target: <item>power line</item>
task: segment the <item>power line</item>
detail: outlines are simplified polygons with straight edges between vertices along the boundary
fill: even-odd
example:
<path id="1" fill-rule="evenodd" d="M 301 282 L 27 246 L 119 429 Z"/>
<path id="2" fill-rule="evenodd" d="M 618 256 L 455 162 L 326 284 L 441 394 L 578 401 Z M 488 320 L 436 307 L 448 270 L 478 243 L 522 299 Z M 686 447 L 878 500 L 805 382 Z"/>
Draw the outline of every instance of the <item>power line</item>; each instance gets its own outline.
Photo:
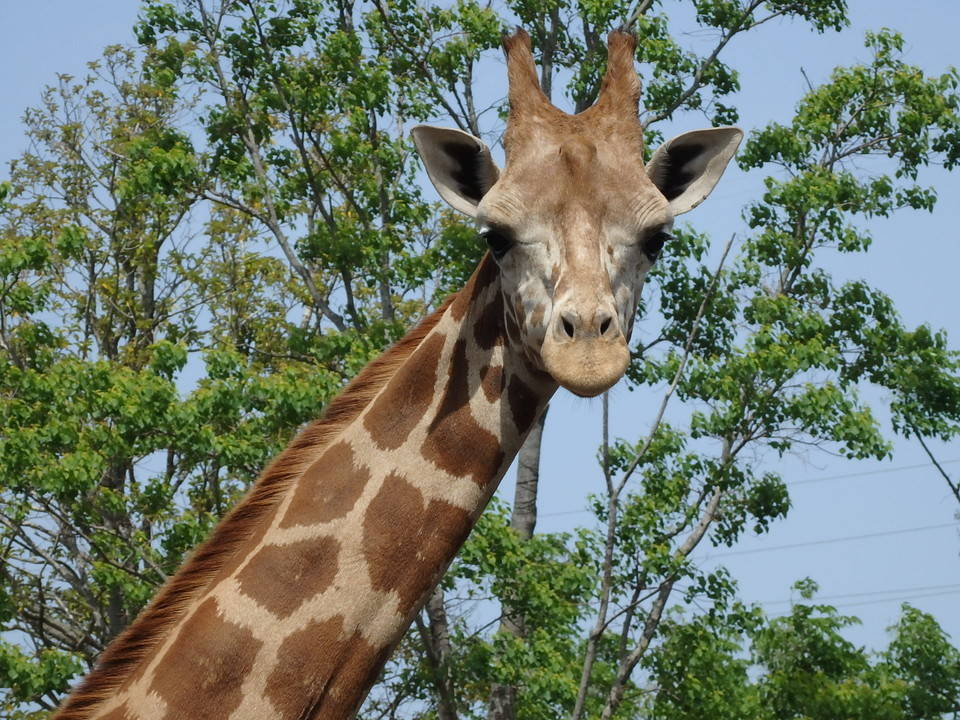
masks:
<path id="1" fill-rule="evenodd" d="M 931 462 L 923 463 L 886 468 L 882 468 L 874 470 L 840 474 L 837 475 L 791 481 L 786 484 L 792 486 L 833 480 L 867 476 L 933 467 L 935 465 Z M 940 461 L 941 465 L 956 463 L 960 462 L 960 458 L 956 458 L 950 460 Z"/>
<path id="2" fill-rule="evenodd" d="M 895 597 L 875 599 L 845 603 L 838 603 L 833 606 L 846 608 L 893 602 L 899 602 L 907 600 L 919 600 L 936 597 L 960 594 L 960 589 L 959 589 Z M 818 604 L 819 598 L 814 598 L 808 601 L 804 601 L 796 604 Z M 770 617 L 783 617 L 790 613 L 779 611 Z"/>
<path id="3" fill-rule="evenodd" d="M 949 528 L 960 528 L 960 524 L 952 522 L 946 523 L 870 533 L 817 540 L 773 546 L 728 551 L 704 556 L 699 560 L 706 560 L 737 555 L 751 554 L 819 545 L 897 535 Z"/>
<path id="4" fill-rule="evenodd" d="M 549 513 L 542 513 L 537 516 L 540 518 L 554 517 L 570 515 L 588 513 L 592 511 L 585 509 L 575 510 L 560 511 Z"/>
<path id="5" fill-rule="evenodd" d="M 837 605 L 840 607 L 852 607 L 884 603 L 884 602 L 910 600 L 917 600 L 934 597 L 958 594 L 960 590 L 950 590 L 909 596 L 892 598 L 875 599 L 850 603 L 841 603 Z"/>
<path id="6" fill-rule="evenodd" d="M 742 598 L 747 605 L 755 605 L 764 606 L 790 604 L 810 606 L 824 604 L 829 601 L 885 595 L 893 596 L 842 602 L 828 602 L 833 607 L 849 607 L 928 598 L 960 594 L 960 583 L 939 585 L 921 586 L 829 595 L 820 595 L 810 598 L 794 598 L 777 600 L 753 601 Z M 785 617 L 790 612 L 778 610 L 769 617 Z M 907 593 L 897 595 L 894 593 Z"/>
<path id="7" fill-rule="evenodd" d="M 800 602 L 810 602 L 815 603 L 828 600 L 851 598 L 908 593 L 907 597 L 914 596 L 911 594 L 947 590 L 951 592 L 960 592 L 960 583 L 950 584 L 901 588 L 829 595 L 817 596 L 809 600 L 805 599 L 798 601 L 792 598 L 782 600 L 760 601 L 759 604 L 766 605 L 782 604 Z M 899 597 L 885 598 L 881 601 L 904 599 Z"/>
<path id="8" fill-rule="evenodd" d="M 788 487 L 820 482 L 898 472 L 935 467 L 932 462 L 884 468 L 873 470 L 839 474 L 814 478 L 796 480 L 787 482 Z M 538 514 L 540 518 L 556 517 L 592 512 L 587 509 L 580 509 Z M 960 458 L 940 461 L 941 465 L 960 463 Z"/>

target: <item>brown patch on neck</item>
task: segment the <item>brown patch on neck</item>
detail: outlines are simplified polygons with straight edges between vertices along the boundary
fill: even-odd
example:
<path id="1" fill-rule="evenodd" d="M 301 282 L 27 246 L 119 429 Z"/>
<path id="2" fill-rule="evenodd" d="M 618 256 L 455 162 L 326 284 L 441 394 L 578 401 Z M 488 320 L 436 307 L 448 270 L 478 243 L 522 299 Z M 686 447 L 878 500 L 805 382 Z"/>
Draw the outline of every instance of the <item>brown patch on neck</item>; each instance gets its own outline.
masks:
<path id="1" fill-rule="evenodd" d="M 474 338 L 478 346 L 483 350 L 489 350 L 504 342 L 504 305 L 502 293 L 498 290 L 494 296 L 483 309 L 477 318 L 474 328 Z"/>
<path id="2" fill-rule="evenodd" d="M 335 578 L 338 568 L 340 545 L 333 537 L 324 536 L 317 538 L 310 538 L 283 546 L 267 545 L 259 550 L 236 577 L 241 592 L 278 617 L 286 617 L 308 600 L 327 589 Z"/>
<path id="3" fill-rule="evenodd" d="M 477 269 L 464 288 L 454 296 L 453 301 L 450 307 L 451 317 L 458 322 L 464 318 L 480 293 L 499 279 L 499 268 L 488 251 L 482 259 Z"/>
<path id="4" fill-rule="evenodd" d="M 262 644 L 249 630 L 229 622 L 219 616 L 216 601 L 210 597 L 193 613 L 169 651 L 166 672 L 155 677 L 150 687 L 166 702 L 167 710 L 163 720 L 180 720 L 187 717 L 197 720 L 218 720 L 229 716 L 242 700 L 242 685 L 251 671 L 256 654 Z M 224 654 L 224 648 L 230 648 L 231 652 Z"/>
<path id="5" fill-rule="evenodd" d="M 481 386 L 488 402 L 493 403 L 498 402 L 504 390 L 505 378 L 502 366 L 487 365 L 481 369 L 480 373 L 481 379 Z"/>
<path id="6" fill-rule="evenodd" d="M 277 720 L 340 720 L 353 717 L 389 656 L 391 646 L 374 646 L 365 639 L 357 629 L 351 632 L 344 626 L 343 617 L 338 615 L 322 621 L 312 621 L 285 639 L 278 651 L 278 663 L 267 679 L 266 695 L 278 716 Z"/>
<path id="7" fill-rule="evenodd" d="M 378 591 L 397 592 L 400 613 L 407 617 L 436 583 L 473 528 L 473 521 L 467 511 L 441 500 L 426 501 L 422 493 L 401 475 L 390 473 L 376 496 L 371 502 L 363 522 L 363 549 L 372 586 Z"/>
<path id="8" fill-rule="evenodd" d="M 536 418 L 539 407 L 539 395 L 516 375 L 510 377 L 507 390 L 509 406 L 516 427 L 521 437 L 529 430 Z"/>
<path id="9" fill-rule="evenodd" d="M 341 441 L 332 446 L 314 463 L 307 470 L 299 480 L 293 497 L 278 527 L 287 528 L 298 525 L 307 526 L 328 522 L 346 516 L 353 508 L 370 478 L 369 470 L 356 464 L 353 451 L 347 442 Z"/>
<path id="10" fill-rule="evenodd" d="M 448 384 L 435 416 L 428 426 L 428 433 L 421 450 L 424 457 L 438 467 L 458 477 L 472 476 L 473 480 L 482 488 L 492 479 L 504 458 L 499 438 L 481 426 L 473 416 L 469 403 L 471 395 L 469 368 L 465 339 L 456 341 L 451 357 L 448 374 Z"/>
<path id="11" fill-rule="evenodd" d="M 133 623 L 103 651 L 95 668 L 70 695 L 50 720 L 85 720 L 91 717 L 99 704 L 112 697 L 182 617 L 185 611 L 208 585 L 222 567 L 233 559 L 236 552 L 267 520 L 291 485 L 345 427 L 354 421 L 436 325 L 450 304 L 470 288 L 465 289 L 449 298 L 434 312 L 379 357 L 367 365 L 330 404 L 321 419 L 312 423 L 265 469 L 248 494 L 217 526 L 210 537 L 194 551 L 177 573 L 171 577 Z"/>
<path id="12" fill-rule="evenodd" d="M 322 703 L 329 688 L 330 682 L 350 645 L 344 634 L 342 615 L 320 621 L 313 621 L 284 640 L 278 651 L 279 662 L 267 680 L 266 695 L 282 720 L 299 720 L 306 717 L 313 717 L 314 713 L 304 706 L 304 698 L 309 698 L 314 705 Z"/>
<path id="13" fill-rule="evenodd" d="M 412 362 L 406 363 L 399 369 L 392 380 L 374 402 L 370 412 L 365 415 L 363 424 L 378 447 L 382 449 L 396 450 L 405 442 L 415 427 L 420 424 L 434 397 L 439 362 L 445 339 L 442 333 L 436 332 L 426 339 L 412 356 Z"/>
<path id="14" fill-rule="evenodd" d="M 379 647 L 369 644 L 357 630 L 350 641 L 349 652 L 343 654 L 342 663 L 338 667 L 325 697 L 315 708 L 309 716 L 309 720 L 341 720 L 355 717 L 370 688 L 377 679 L 392 652 L 393 647 L 389 645 Z"/>

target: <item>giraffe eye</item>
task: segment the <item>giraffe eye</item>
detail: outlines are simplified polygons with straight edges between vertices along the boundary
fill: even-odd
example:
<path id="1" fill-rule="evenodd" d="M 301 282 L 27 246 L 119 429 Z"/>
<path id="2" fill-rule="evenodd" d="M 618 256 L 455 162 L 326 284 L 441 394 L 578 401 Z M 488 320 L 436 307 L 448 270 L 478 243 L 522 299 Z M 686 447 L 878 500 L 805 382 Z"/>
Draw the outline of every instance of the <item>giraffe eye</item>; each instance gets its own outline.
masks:
<path id="1" fill-rule="evenodd" d="M 643 251 L 651 262 L 655 262 L 659 256 L 665 243 L 673 237 L 668 233 L 664 231 L 660 231 L 647 238 L 643 243 Z"/>
<path id="2" fill-rule="evenodd" d="M 481 231 L 480 235 L 487 243 L 492 253 L 496 260 L 502 259 L 514 243 L 509 231 L 499 228 L 486 228 Z"/>

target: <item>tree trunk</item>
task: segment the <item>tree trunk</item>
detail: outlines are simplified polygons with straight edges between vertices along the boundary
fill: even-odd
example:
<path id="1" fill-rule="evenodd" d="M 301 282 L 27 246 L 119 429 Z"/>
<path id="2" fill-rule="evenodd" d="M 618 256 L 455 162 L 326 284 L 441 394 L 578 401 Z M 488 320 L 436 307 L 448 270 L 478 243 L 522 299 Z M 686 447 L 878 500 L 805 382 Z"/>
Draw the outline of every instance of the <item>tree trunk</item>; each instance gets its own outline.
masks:
<path id="1" fill-rule="evenodd" d="M 519 453 L 515 495 L 511 517 L 511 527 L 523 541 L 528 541 L 533 535 L 537 518 L 537 496 L 542 436 L 547 412 L 545 411 L 533 427 Z M 516 704 L 517 690 L 515 686 L 497 683 L 492 686 L 489 700 L 487 720 L 514 720 L 516 716 Z M 498 632 L 508 633 L 520 638 L 527 636 L 524 618 L 505 601 L 502 610 L 502 618 Z"/>
<path id="2" fill-rule="evenodd" d="M 455 692 L 449 666 L 450 643 L 448 622 L 445 608 L 443 590 L 438 586 L 432 593 L 425 606 L 428 623 L 424 624 L 421 618 L 417 617 L 417 625 L 424 643 L 428 662 L 432 667 L 437 698 L 437 720 L 458 720 Z"/>

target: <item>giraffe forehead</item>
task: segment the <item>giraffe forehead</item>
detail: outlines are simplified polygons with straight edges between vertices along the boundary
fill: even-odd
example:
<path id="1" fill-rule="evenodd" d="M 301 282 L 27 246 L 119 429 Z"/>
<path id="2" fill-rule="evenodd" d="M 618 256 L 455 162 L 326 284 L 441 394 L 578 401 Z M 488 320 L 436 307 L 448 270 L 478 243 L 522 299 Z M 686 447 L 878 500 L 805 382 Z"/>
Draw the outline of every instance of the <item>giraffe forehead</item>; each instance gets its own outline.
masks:
<path id="1" fill-rule="evenodd" d="M 632 118 L 612 117 L 594 113 L 569 114 L 552 106 L 544 112 L 518 117 L 513 115 L 509 118 L 503 141 L 509 161 L 515 155 L 532 152 L 551 145 L 555 146 L 582 141 L 594 144 L 598 147 L 622 145 L 642 156 L 643 150 L 643 130 L 635 114 Z"/>
<path id="2" fill-rule="evenodd" d="M 569 243 L 578 245 L 599 241 L 612 232 L 623 231 L 632 235 L 649 227 L 668 223 L 672 218 L 668 202 L 648 177 L 641 157 L 596 146 L 591 142 L 579 139 L 568 146 L 543 149 L 508 164 L 500 178 L 481 202 L 477 218 L 481 225 L 500 226 L 511 229 L 518 241 L 525 243 Z"/>
<path id="3" fill-rule="evenodd" d="M 511 130 L 507 132 L 505 145 L 507 161 L 504 174 L 508 177 L 515 170 L 526 170 L 535 174 L 546 168 L 580 180 L 592 181 L 608 172 L 629 173 L 636 169 L 642 172 L 644 166 L 642 135 L 638 132 L 639 126 L 609 126 L 603 123 L 589 122 L 584 118 L 567 116 L 566 122 L 551 124 L 538 123 L 527 132 L 515 132 L 511 143 Z"/>

